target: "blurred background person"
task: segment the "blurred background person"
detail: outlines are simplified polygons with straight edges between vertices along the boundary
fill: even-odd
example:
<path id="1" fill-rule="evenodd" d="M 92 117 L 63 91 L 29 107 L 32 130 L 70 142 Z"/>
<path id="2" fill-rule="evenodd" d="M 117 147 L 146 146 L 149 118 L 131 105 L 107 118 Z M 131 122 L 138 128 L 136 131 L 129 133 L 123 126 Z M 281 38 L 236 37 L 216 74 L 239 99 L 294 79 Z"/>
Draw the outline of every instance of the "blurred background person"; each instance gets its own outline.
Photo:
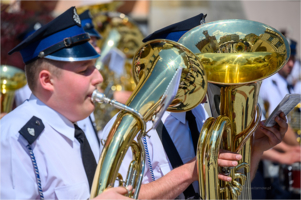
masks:
<path id="1" fill-rule="evenodd" d="M 300 199 L 300 193 L 293 191 L 289 191 L 289 185 L 293 183 L 284 180 L 280 180 L 281 177 L 289 178 L 289 173 L 288 169 L 294 165 L 300 170 L 301 154 L 300 149 L 301 151 L 300 145 L 297 140 L 297 135 L 293 128 L 289 124 L 289 127 L 282 142 L 271 149 L 264 152 L 258 171 L 251 187 L 261 187 L 266 189 L 263 193 L 259 193 L 255 190 L 253 190 L 253 198 L 259 199 L 266 198 L 276 199 L 283 198 L 291 199 L 294 198 Z M 287 79 L 291 73 L 294 67 L 297 47 L 297 42 L 288 38 L 289 46 L 290 44 L 291 54 L 289 60 L 277 73 L 267 79 L 263 80 L 259 95 L 259 96 L 264 103 L 262 106 L 266 112 L 266 119 L 273 111 L 285 96 L 285 95 L 295 93 L 293 86 L 288 83 Z"/>

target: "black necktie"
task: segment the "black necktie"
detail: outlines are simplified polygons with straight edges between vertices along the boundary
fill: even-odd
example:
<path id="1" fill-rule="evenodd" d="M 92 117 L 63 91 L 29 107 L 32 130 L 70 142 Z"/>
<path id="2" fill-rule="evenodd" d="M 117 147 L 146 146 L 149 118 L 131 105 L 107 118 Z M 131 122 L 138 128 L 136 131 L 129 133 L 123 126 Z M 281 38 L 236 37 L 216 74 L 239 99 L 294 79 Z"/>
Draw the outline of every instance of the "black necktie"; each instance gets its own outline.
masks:
<path id="1" fill-rule="evenodd" d="M 91 189 L 92 184 L 95 172 L 97 165 L 95 158 L 88 141 L 86 137 L 84 132 L 75 124 L 74 123 L 75 131 L 75 138 L 79 141 L 81 150 L 82 160 L 84 167 L 88 180 L 90 188 Z"/>
<path id="2" fill-rule="evenodd" d="M 289 93 L 290 95 L 291 93 L 292 88 L 293 90 L 293 85 L 292 85 L 288 83 L 287 84 L 287 89 Z"/>
<path id="3" fill-rule="evenodd" d="M 197 145 L 198 141 L 199 133 L 196 122 L 195 117 L 192 113 L 192 111 L 188 111 L 187 113 L 186 111 L 186 119 L 188 122 L 192 138 L 194 147 L 194 151 L 196 152 Z"/>

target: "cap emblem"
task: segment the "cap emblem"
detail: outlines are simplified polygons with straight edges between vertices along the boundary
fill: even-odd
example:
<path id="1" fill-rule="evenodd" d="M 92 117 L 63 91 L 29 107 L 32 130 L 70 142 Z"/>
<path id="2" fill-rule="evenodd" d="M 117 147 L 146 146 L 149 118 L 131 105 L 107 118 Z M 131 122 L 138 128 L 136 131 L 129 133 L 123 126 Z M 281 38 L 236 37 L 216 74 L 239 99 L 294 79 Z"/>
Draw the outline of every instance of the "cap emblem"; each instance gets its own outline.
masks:
<path id="1" fill-rule="evenodd" d="M 81 26 L 81 21 L 79 15 L 77 13 L 75 7 L 74 9 L 74 13 L 73 18 L 77 25 L 80 26 Z"/>
<path id="2" fill-rule="evenodd" d="M 37 22 L 34 26 L 34 30 L 38 30 L 41 26 L 42 27 L 41 23 Z"/>
<path id="3" fill-rule="evenodd" d="M 32 128 L 27 128 L 28 133 L 32 136 L 35 136 L 35 130 Z"/>

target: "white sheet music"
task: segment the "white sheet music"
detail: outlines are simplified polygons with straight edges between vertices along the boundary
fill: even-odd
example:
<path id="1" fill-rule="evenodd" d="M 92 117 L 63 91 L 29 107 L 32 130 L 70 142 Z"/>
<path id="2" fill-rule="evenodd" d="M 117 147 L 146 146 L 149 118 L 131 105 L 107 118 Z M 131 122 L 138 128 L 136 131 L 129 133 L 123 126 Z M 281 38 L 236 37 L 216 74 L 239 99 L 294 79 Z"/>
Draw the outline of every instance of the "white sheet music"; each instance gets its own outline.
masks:
<path id="1" fill-rule="evenodd" d="M 274 110 L 267 120 L 266 119 L 265 126 L 270 127 L 274 126 L 276 124 L 275 119 L 275 117 L 279 115 L 283 111 L 286 116 L 301 100 L 301 95 L 299 94 L 287 94 Z"/>

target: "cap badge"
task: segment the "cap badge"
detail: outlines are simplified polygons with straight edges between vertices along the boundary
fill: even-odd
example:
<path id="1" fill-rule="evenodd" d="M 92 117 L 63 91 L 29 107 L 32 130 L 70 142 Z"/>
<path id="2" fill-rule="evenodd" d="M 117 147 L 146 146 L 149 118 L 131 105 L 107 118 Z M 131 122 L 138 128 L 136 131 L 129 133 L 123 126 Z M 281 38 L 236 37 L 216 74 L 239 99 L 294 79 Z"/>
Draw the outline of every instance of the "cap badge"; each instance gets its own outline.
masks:
<path id="1" fill-rule="evenodd" d="M 34 30 L 37 30 L 42 26 L 41 23 L 37 22 L 34 26 Z"/>
<path id="2" fill-rule="evenodd" d="M 80 26 L 81 26 L 81 21 L 79 15 L 77 13 L 75 7 L 74 9 L 74 13 L 73 18 L 77 25 Z"/>
<path id="3" fill-rule="evenodd" d="M 35 136 L 35 130 L 32 128 L 27 128 L 28 133 L 33 136 Z"/>

